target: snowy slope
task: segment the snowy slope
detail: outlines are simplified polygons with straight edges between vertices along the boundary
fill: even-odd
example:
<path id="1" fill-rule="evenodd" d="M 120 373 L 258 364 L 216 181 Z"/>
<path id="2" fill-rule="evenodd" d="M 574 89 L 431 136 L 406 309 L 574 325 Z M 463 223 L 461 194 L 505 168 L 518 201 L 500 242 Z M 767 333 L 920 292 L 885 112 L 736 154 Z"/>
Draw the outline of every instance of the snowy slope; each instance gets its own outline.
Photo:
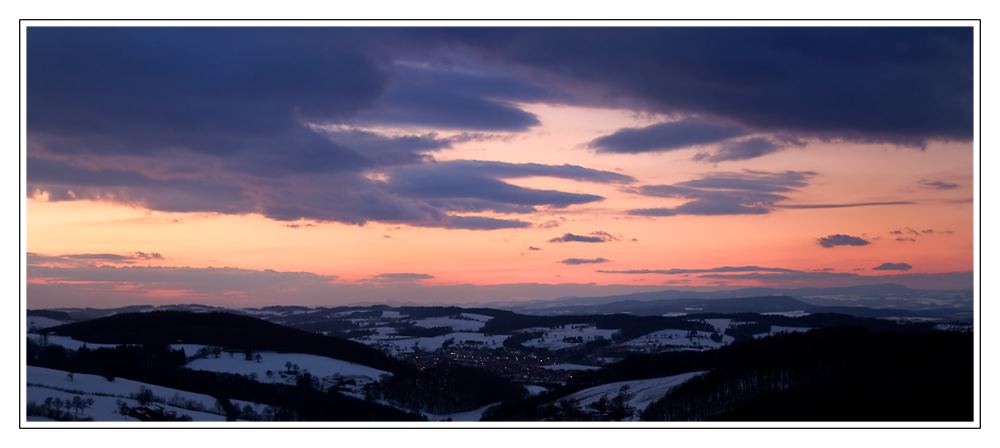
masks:
<path id="1" fill-rule="evenodd" d="M 610 400 L 619 394 L 622 386 L 628 386 L 628 391 L 626 397 L 626 403 L 635 409 L 637 414 L 641 412 L 653 402 L 664 397 L 669 390 L 697 376 L 707 372 L 700 371 L 666 377 L 611 383 L 582 390 L 560 400 L 570 399 L 579 401 L 579 408 L 588 408 L 603 396 Z M 631 420 L 637 420 L 639 415 L 634 415 Z"/>
<path id="2" fill-rule="evenodd" d="M 49 335 L 47 341 L 48 345 L 58 345 L 70 350 L 76 350 L 85 345 L 91 349 L 102 348 L 112 348 L 116 347 L 116 344 L 99 344 L 80 341 L 67 336 L 63 336 Z M 36 335 L 32 334 L 27 336 L 34 342 L 42 346 L 42 339 L 41 335 Z"/>
<path id="3" fill-rule="evenodd" d="M 425 351 L 434 351 L 442 347 L 445 340 L 454 339 L 453 346 L 473 345 L 477 347 L 492 349 L 503 346 L 503 341 L 509 336 L 505 335 L 486 335 L 481 333 L 455 332 L 439 336 L 427 338 L 413 337 L 400 337 L 392 335 L 394 329 L 387 327 L 377 327 L 378 334 L 363 338 L 356 338 L 351 340 L 364 344 L 384 348 L 388 350 L 394 356 L 400 353 L 409 353 L 414 351 L 414 345 Z"/>
<path id="4" fill-rule="evenodd" d="M 596 370 L 600 367 L 575 364 L 569 364 L 563 363 L 565 364 L 544 365 L 540 367 L 548 370 Z"/>
<path id="5" fill-rule="evenodd" d="M 27 400 L 42 404 L 47 397 L 67 399 L 77 396 L 94 399 L 93 406 L 83 411 L 80 415 L 93 417 L 94 421 L 126 421 L 125 417 L 118 414 L 116 400 L 126 401 L 131 407 L 139 406 L 136 401 L 128 398 L 130 394 L 138 393 L 141 385 L 152 391 L 155 396 L 163 398 L 168 403 L 182 400 L 200 404 L 206 411 L 215 409 L 216 399 L 210 396 L 119 378 L 109 381 L 100 375 L 75 374 L 71 380 L 68 376 L 68 372 L 32 366 L 26 366 Z M 173 411 L 179 415 L 188 415 L 195 421 L 225 421 L 225 415 L 196 411 L 160 403 L 166 410 Z M 230 400 L 241 408 L 248 403 L 259 412 L 261 407 L 242 401 Z M 28 421 L 47 420 L 33 417 Z"/>
<path id="6" fill-rule="evenodd" d="M 686 336 L 690 333 L 685 330 L 671 329 L 654 332 L 626 342 L 625 345 L 641 347 L 645 346 L 650 347 L 670 347 L 698 349 L 715 349 L 729 344 L 735 340 L 732 336 L 722 335 L 722 342 L 716 342 L 711 339 L 712 333 L 703 331 L 698 331 L 690 337 Z"/>
<path id="7" fill-rule="evenodd" d="M 63 321 L 41 316 L 27 316 L 26 318 L 28 331 L 39 330 L 50 327 L 53 327 L 70 323 L 69 321 Z"/>
<path id="8" fill-rule="evenodd" d="M 530 340 L 523 343 L 524 346 L 544 348 L 552 350 L 574 347 L 593 340 L 602 338 L 610 340 L 614 334 L 619 331 L 615 329 L 599 329 L 593 325 L 568 325 L 563 328 L 536 327 L 518 331 L 526 332 L 545 331 L 544 337 Z M 577 338 L 581 338 L 582 342 L 567 342 L 565 338 Z"/>
<path id="9" fill-rule="evenodd" d="M 258 381 L 266 383 L 271 382 L 294 383 L 295 379 L 292 375 L 281 375 L 287 370 L 286 363 L 291 363 L 297 365 L 299 370 L 320 378 L 336 376 L 365 376 L 373 380 L 378 380 L 379 376 L 389 372 L 346 361 L 315 355 L 294 353 L 260 352 L 261 361 L 248 361 L 240 354 L 231 357 L 228 353 L 224 353 L 218 358 L 210 356 L 192 361 L 184 366 L 193 370 L 199 370 L 247 375 L 255 373 Z M 268 371 L 272 372 L 271 376 L 266 375 Z"/>
<path id="10" fill-rule="evenodd" d="M 415 326 L 427 328 L 440 327 L 450 327 L 455 331 L 477 331 L 485 325 L 485 321 L 476 320 L 471 318 L 463 319 L 456 319 L 449 317 L 432 317 L 418 320 L 414 322 Z"/>

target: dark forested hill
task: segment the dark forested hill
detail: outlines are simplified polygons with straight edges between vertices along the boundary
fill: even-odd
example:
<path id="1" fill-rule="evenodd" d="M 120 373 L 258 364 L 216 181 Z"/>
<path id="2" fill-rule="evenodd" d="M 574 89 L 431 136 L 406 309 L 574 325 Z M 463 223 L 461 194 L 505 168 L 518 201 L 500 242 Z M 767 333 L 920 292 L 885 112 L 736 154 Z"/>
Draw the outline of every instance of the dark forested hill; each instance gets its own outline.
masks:
<path id="1" fill-rule="evenodd" d="M 180 343 L 209 345 L 241 350 L 262 350 L 311 354 L 344 360 L 391 372 L 397 372 L 404 363 L 375 349 L 353 341 L 295 329 L 255 318 L 228 313 L 196 313 L 172 311 L 155 311 L 153 312 L 120 314 L 51 328 L 49 332 L 94 343 L 113 344 L 167 344 Z"/>

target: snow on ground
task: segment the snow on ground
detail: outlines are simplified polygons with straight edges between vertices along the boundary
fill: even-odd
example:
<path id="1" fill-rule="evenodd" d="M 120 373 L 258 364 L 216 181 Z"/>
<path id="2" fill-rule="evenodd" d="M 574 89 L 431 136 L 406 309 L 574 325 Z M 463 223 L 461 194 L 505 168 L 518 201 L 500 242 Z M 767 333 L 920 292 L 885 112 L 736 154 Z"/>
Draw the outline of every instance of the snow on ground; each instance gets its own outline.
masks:
<path id="1" fill-rule="evenodd" d="M 671 346 L 698 349 L 713 349 L 722 347 L 731 343 L 735 340 L 732 336 L 723 335 L 721 343 L 711 340 L 712 333 L 704 331 L 698 331 L 688 338 L 689 330 L 670 329 L 654 332 L 626 342 L 624 345 L 644 347 L 656 347 L 663 348 Z"/>
<path id="2" fill-rule="evenodd" d="M 483 327 L 486 324 L 482 321 L 471 319 L 455 319 L 451 317 L 434 317 L 432 318 L 427 318 L 415 321 L 415 326 L 426 328 L 441 327 L 450 327 L 455 331 L 477 331 Z"/>
<path id="3" fill-rule="evenodd" d="M 919 317 L 900 317 L 893 316 L 889 317 L 883 317 L 879 319 L 889 320 L 906 323 L 917 322 L 917 323 L 924 322 L 930 322 L 942 320 L 941 318 Z"/>
<path id="4" fill-rule="evenodd" d="M 428 419 L 428 421 L 445 421 L 449 419 L 454 422 L 475 422 L 481 420 L 483 413 L 490 407 L 498 403 L 494 403 L 474 410 L 464 412 L 449 414 L 437 414 L 423 413 Z"/>
<path id="5" fill-rule="evenodd" d="M 550 370 L 592 370 L 599 369 L 599 367 L 583 365 L 575 364 L 556 364 L 552 365 L 545 365 L 540 367 Z"/>
<path id="6" fill-rule="evenodd" d="M 205 348 L 212 347 L 207 345 L 193 344 L 173 344 L 169 346 L 171 350 L 179 350 L 183 349 L 186 356 L 188 357 L 193 356 L 198 353 L 201 348 Z"/>
<path id="7" fill-rule="evenodd" d="M 382 313 L 381 318 L 384 319 L 399 319 L 403 317 L 405 317 L 399 313 L 401 312 L 396 311 L 393 311 L 383 310 Z"/>
<path id="8" fill-rule="evenodd" d="M 699 371 L 666 377 L 640 380 L 636 380 L 611 383 L 582 390 L 559 400 L 571 399 L 579 400 L 579 407 L 584 408 L 589 407 L 603 396 L 610 400 L 617 396 L 623 386 L 628 386 L 626 397 L 626 403 L 635 409 L 636 413 L 630 420 L 638 420 L 638 413 L 640 413 L 653 402 L 664 397 L 669 390 L 697 376 L 707 372 Z"/>
<path id="9" fill-rule="evenodd" d="M 117 344 L 99 344 L 80 341 L 67 336 L 63 336 L 49 335 L 46 342 L 50 345 L 58 345 L 70 350 L 76 350 L 85 345 L 91 349 L 102 348 L 113 348 L 117 346 Z M 37 344 L 42 345 L 42 339 L 41 335 L 28 335 Z"/>
<path id="10" fill-rule="evenodd" d="M 771 326 L 769 333 L 765 333 L 755 334 L 753 337 L 757 339 L 781 333 L 807 332 L 813 328 L 807 327 L 791 327 L 775 326 Z"/>
<path id="11" fill-rule="evenodd" d="M 548 390 L 547 388 L 541 386 L 533 385 L 525 385 L 525 387 L 528 391 L 530 395 L 537 395 Z"/>
<path id="12" fill-rule="evenodd" d="M 532 339 L 523 343 L 524 346 L 546 348 L 551 350 L 555 350 L 572 347 L 600 338 L 609 339 L 619 330 L 615 329 L 598 329 L 595 325 L 566 325 L 559 328 L 537 327 L 517 331 L 522 332 L 529 332 L 544 331 L 545 335 L 541 338 Z M 568 338 L 577 338 L 581 338 L 580 342 L 570 342 Z"/>
<path id="13" fill-rule="evenodd" d="M 26 316 L 28 331 L 40 330 L 45 328 L 63 325 L 72 322 L 58 320 L 46 317 L 38 316 Z"/>
<path id="14" fill-rule="evenodd" d="M 494 318 L 492 316 L 485 315 L 470 313 L 461 313 L 461 316 L 470 319 L 479 321 L 484 323 Z"/>
<path id="15" fill-rule="evenodd" d="M 320 379 L 337 376 L 360 376 L 367 377 L 373 380 L 378 380 L 379 376 L 389 373 L 381 370 L 350 362 L 316 355 L 293 353 L 260 352 L 261 361 L 247 361 L 243 355 L 237 354 L 231 357 L 228 353 L 222 353 L 219 358 L 210 356 L 192 361 L 184 366 L 193 370 L 199 370 L 247 375 L 256 374 L 257 381 L 265 383 L 279 382 L 284 383 L 292 383 L 296 380 L 295 376 L 287 373 L 286 363 L 291 363 L 298 366 L 299 371 L 303 373 L 307 372 Z M 272 372 L 271 376 L 266 375 L 268 371 Z"/>
<path id="16" fill-rule="evenodd" d="M 956 331 L 960 332 L 973 330 L 973 326 L 965 324 L 937 324 L 932 328 L 939 331 Z"/>
<path id="17" fill-rule="evenodd" d="M 705 319 L 704 322 L 710 325 L 712 325 L 719 334 L 724 334 L 725 332 L 730 326 L 732 319 Z"/>
<path id="18" fill-rule="evenodd" d="M 445 340 L 454 339 L 452 345 L 457 347 L 464 346 L 493 349 L 502 347 L 507 335 L 487 335 L 480 333 L 454 332 L 439 336 L 427 338 L 409 337 L 395 337 L 380 331 L 378 336 L 373 335 L 366 339 L 353 339 L 357 342 L 386 349 L 394 356 L 400 353 L 407 353 L 414 352 L 414 345 L 425 351 L 434 351 L 442 347 Z"/>
<path id="19" fill-rule="evenodd" d="M 801 310 L 798 311 L 778 312 L 759 313 L 762 315 L 777 315 L 789 317 L 798 317 L 807 316 L 811 314 Z"/>
<path id="20" fill-rule="evenodd" d="M 207 411 L 215 408 L 216 399 L 210 396 L 119 378 L 109 381 L 102 376 L 85 374 L 74 374 L 73 379 L 68 378 L 68 372 L 32 366 L 26 366 L 26 382 L 30 385 L 27 389 L 27 400 L 42 404 L 46 397 L 66 399 L 77 395 L 84 399 L 89 398 L 94 399 L 94 405 L 80 414 L 90 416 L 96 421 L 125 421 L 125 417 L 117 414 L 116 400 L 126 401 L 132 408 L 138 406 L 137 401 L 127 398 L 129 394 L 138 393 L 141 385 L 151 390 L 155 396 L 163 398 L 169 402 L 173 399 L 187 400 L 201 405 Z M 204 412 L 195 411 L 160 403 L 165 409 L 176 412 L 178 416 L 185 414 L 191 416 L 194 421 L 225 421 L 225 416 Z M 248 403 L 259 412 L 259 407 L 249 403 L 237 400 L 230 400 L 241 408 Z"/>

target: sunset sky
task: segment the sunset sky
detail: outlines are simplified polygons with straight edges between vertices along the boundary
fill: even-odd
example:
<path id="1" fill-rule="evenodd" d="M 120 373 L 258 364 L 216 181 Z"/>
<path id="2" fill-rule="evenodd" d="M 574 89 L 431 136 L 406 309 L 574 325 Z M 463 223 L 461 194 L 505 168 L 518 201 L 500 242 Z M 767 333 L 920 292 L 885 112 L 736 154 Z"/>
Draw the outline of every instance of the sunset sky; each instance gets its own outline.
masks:
<path id="1" fill-rule="evenodd" d="M 974 28 L 922 27 L 630 27 L 493 28 L 27 27 L 25 50 L 26 136 L 27 307 L 104 307 L 190 303 L 236 307 L 278 305 L 332 306 L 361 303 L 463 304 L 609 295 L 669 289 L 712 290 L 764 286 L 784 288 L 899 283 L 913 288 L 958 289 L 974 286 Z"/>

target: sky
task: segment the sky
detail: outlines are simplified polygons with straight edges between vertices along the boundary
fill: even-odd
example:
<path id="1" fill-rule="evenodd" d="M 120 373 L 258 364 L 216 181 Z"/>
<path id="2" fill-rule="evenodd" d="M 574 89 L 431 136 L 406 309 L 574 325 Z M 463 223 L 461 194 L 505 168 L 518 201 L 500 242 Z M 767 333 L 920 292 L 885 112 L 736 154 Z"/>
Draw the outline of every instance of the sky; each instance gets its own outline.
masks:
<path id="1" fill-rule="evenodd" d="M 361 303 L 475 304 L 679 289 L 700 291 L 761 286 L 784 288 L 896 283 L 920 289 L 960 289 L 974 286 L 974 49 L 972 27 L 394 27 L 27 27 L 24 57 L 27 304 L 30 309 L 194 303 L 236 307 L 279 305 L 333 306 Z"/>

